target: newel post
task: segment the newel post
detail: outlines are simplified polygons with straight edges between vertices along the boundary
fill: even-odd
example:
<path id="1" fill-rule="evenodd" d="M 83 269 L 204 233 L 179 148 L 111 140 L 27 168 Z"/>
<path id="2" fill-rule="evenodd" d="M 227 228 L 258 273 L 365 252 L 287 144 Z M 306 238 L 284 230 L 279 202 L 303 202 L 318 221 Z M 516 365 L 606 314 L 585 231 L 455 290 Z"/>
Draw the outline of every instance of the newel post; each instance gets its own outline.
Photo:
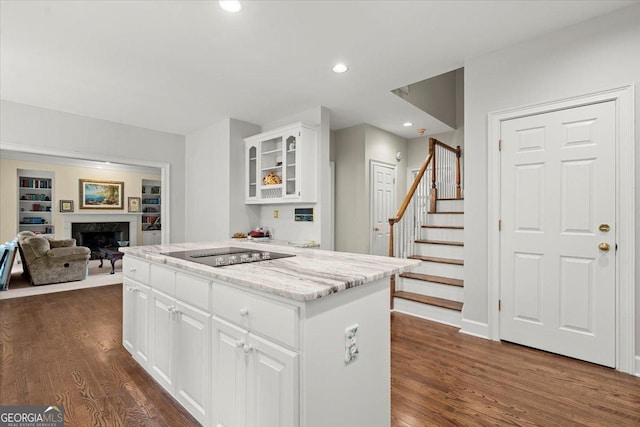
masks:
<path id="1" fill-rule="evenodd" d="M 429 153 L 432 154 L 432 162 L 431 179 L 430 202 L 429 212 L 435 212 L 436 210 L 437 193 L 436 180 L 436 170 L 437 166 L 436 159 L 436 139 L 432 138 L 429 138 Z"/>

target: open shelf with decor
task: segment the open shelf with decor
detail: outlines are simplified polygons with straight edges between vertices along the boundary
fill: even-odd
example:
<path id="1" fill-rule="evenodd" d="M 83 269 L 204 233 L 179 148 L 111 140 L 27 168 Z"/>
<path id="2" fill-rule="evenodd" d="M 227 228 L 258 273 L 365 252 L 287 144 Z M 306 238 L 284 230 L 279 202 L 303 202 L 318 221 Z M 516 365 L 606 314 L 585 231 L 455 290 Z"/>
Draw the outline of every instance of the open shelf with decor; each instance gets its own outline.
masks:
<path id="1" fill-rule="evenodd" d="M 161 182 L 154 180 L 142 180 L 142 191 L 141 206 L 142 212 L 141 223 L 141 227 L 143 235 L 143 245 L 152 245 L 161 244 L 161 206 L 162 202 L 161 197 Z"/>
<path id="2" fill-rule="evenodd" d="M 31 231 L 37 234 L 55 234 L 53 214 L 54 206 L 54 172 L 45 171 L 18 169 L 18 224 L 17 231 Z"/>

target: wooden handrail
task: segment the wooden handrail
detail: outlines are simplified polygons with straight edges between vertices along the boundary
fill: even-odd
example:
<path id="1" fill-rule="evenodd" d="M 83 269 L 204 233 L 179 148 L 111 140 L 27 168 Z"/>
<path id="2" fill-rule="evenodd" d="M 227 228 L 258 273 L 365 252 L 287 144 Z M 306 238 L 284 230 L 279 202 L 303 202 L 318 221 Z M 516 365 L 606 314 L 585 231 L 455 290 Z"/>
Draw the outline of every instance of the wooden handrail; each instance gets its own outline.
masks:
<path id="1" fill-rule="evenodd" d="M 433 138 L 429 138 L 429 151 L 399 209 L 394 217 L 388 219 L 390 227 L 389 234 L 389 256 L 394 258 L 394 243 L 395 239 L 394 232 L 394 225 L 401 221 L 420 183 L 423 178 L 426 171 L 430 163 L 432 167 L 431 173 L 430 206 L 429 212 L 435 212 L 438 191 L 436 183 L 437 174 L 436 153 L 436 147 L 441 147 L 455 154 L 456 156 L 456 169 L 455 174 L 456 184 L 455 193 L 457 198 L 461 198 L 460 175 L 460 161 L 461 151 L 460 146 L 454 148 Z M 390 276 L 390 306 L 393 310 L 393 300 L 396 289 L 395 286 L 395 275 Z"/>
<path id="2" fill-rule="evenodd" d="M 427 168 L 434 154 L 430 152 L 425 160 L 422 165 L 415 178 L 409 191 L 405 197 L 401 205 L 396 214 L 393 218 L 389 218 L 390 230 L 391 233 L 389 243 L 389 256 L 393 257 L 393 225 L 401 220 L 421 180 L 424 175 Z"/>
<path id="3" fill-rule="evenodd" d="M 458 146 L 455 148 L 440 141 L 432 138 L 430 138 L 430 141 L 433 140 L 435 145 L 437 145 L 441 147 L 458 155 L 460 151 L 460 146 Z"/>

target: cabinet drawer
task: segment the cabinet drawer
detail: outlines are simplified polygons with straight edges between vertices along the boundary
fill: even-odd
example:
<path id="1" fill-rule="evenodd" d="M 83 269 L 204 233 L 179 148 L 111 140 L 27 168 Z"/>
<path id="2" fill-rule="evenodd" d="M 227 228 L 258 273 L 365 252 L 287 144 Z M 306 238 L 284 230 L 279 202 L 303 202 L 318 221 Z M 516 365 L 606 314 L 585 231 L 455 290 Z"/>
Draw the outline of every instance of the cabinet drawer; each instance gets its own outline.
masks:
<path id="1" fill-rule="evenodd" d="M 211 283 L 209 281 L 179 272 L 177 272 L 176 281 L 176 286 L 175 290 L 177 298 L 205 311 L 209 312 Z"/>
<path id="2" fill-rule="evenodd" d="M 211 305 L 213 313 L 241 325 L 249 330 L 262 334 L 270 338 L 296 348 L 298 344 L 298 307 L 286 304 L 225 286 L 214 282 L 211 288 Z"/>
<path id="3" fill-rule="evenodd" d="M 175 270 L 155 265 L 152 264 L 150 274 L 150 286 L 154 289 L 160 290 L 170 296 L 175 296 L 175 284 L 176 274 Z"/>
<path id="4" fill-rule="evenodd" d="M 144 284 L 149 284 L 149 263 L 135 258 L 133 258 L 129 255 L 125 255 L 123 258 L 123 272 L 124 276 L 131 279 Z"/>

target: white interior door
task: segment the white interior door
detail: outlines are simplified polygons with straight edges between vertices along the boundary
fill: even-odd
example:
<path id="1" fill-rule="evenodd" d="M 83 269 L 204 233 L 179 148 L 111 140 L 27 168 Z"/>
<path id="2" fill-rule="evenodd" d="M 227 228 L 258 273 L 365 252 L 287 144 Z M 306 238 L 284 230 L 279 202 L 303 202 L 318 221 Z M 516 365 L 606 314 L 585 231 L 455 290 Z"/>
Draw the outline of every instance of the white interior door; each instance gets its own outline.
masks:
<path id="1" fill-rule="evenodd" d="M 389 245 L 390 227 L 388 221 L 395 213 L 395 179 L 396 171 L 394 166 L 372 161 L 370 171 L 371 204 L 370 208 L 371 216 L 371 226 L 370 247 L 372 255 L 376 255 L 387 256 L 389 252 Z"/>
<path id="2" fill-rule="evenodd" d="M 500 244 L 500 273 L 501 289 L 500 335 L 501 339 L 608 366 L 615 367 L 616 284 L 615 279 L 616 245 L 615 208 L 616 204 L 615 159 L 615 102 L 607 102 L 508 120 L 501 124 L 501 208 L 502 228 Z"/>

